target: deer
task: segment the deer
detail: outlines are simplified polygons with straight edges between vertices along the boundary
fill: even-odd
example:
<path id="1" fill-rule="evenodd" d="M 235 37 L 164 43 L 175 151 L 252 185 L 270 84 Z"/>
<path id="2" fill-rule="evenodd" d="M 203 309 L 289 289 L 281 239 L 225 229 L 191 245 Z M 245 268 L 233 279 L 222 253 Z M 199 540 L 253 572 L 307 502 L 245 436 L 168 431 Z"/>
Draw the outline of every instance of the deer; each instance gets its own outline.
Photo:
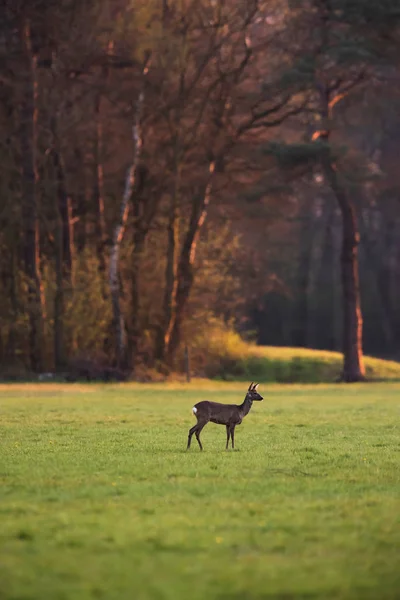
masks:
<path id="1" fill-rule="evenodd" d="M 201 451 L 203 448 L 200 438 L 200 434 L 205 425 L 210 422 L 227 426 L 226 427 L 227 438 L 226 447 L 228 451 L 229 442 L 230 438 L 234 450 L 234 433 L 236 425 L 240 425 L 243 419 L 250 411 L 252 407 L 253 401 L 262 401 L 263 397 L 257 392 L 258 383 L 251 382 L 242 405 L 225 404 L 208 401 L 202 401 L 196 404 L 192 410 L 197 419 L 197 423 L 189 430 L 188 439 L 187 450 L 189 450 L 193 433 L 195 435 Z"/>

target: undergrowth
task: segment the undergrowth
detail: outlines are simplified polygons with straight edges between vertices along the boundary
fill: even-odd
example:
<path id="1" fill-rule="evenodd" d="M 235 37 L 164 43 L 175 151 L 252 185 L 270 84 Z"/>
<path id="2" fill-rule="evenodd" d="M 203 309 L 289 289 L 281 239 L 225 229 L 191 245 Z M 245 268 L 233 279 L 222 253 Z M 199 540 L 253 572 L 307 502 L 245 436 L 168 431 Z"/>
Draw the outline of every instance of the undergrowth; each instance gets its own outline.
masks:
<path id="1" fill-rule="evenodd" d="M 309 383 L 334 382 L 338 380 L 342 371 L 343 355 L 338 352 L 301 348 L 257 346 L 253 343 L 243 340 L 238 333 L 218 323 L 214 323 L 205 328 L 204 333 L 193 340 L 192 350 L 194 371 L 207 377 L 228 380 L 255 380 L 263 382 L 290 383 Z M 371 357 L 364 357 L 367 379 L 374 380 L 400 380 L 400 363 Z"/>

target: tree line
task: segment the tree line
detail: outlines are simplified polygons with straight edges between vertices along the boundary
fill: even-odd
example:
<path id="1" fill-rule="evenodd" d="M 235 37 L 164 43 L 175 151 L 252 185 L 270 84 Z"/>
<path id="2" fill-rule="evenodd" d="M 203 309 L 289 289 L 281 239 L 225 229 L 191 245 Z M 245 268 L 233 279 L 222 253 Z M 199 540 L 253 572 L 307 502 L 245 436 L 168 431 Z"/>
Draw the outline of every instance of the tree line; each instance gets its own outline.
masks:
<path id="1" fill-rule="evenodd" d="M 73 358 L 88 357 L 130 372 L 142 365 L 176 369 L 184 346 L 205 333 L 211 319 L 245 330 L 255 329 L 260 342 L 342 348 L 344 355 L 343 380 L 363 380 L 363 308 L 376 317 L 370 339 L 379 331 L 380 353 L 397 345 L 400 317 L 395 301 L 400 262 L 396 242 L 399 220 L 396 169 L 388 158 L 395 155 L 391 128 L 399 123 L 396 96 L 399 1 L 311 0 L 304 2 L 278 0 L 118 1 L 2 1 L 4 17 L 0 26 L 1 211 L 1 318 L 0 353 L 3 366 L 19 365 L 36 372 L 65 369 Z M 377 115 L 378 103 L 387 107 Z"/>

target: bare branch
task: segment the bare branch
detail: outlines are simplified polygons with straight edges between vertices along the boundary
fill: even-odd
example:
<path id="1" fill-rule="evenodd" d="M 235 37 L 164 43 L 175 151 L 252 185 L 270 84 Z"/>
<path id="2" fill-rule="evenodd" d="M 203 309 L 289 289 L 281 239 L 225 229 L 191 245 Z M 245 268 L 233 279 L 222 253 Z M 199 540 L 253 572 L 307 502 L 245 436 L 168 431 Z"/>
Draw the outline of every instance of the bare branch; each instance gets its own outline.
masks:
<path id="1" fill-rule="evenodd" d="M 331 114 L 333 107 L 337 104 L 344 98 L 356 87 L 365 81 L 367 74 L 364 68 L 354 79 L 348 82 L 342 86 L 339 84 L 337 88 L 336 87 L 337 93 L 330 100 L 328 104 L 329 114 Z"/>

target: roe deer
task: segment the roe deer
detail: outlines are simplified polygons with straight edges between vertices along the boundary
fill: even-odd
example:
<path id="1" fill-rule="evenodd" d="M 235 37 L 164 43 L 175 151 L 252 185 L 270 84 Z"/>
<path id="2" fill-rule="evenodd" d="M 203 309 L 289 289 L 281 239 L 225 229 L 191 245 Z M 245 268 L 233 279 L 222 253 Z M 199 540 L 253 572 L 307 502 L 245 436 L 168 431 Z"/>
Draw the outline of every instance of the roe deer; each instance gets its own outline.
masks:
<path id="1" fill-rule="evenodd" d="M 189 430 L 187 450 L 191 444 L 191 437 L 195 434 L 201 451 L 203 448 L 200 439 L 200 434 L 205 425 L 209 422 L 225 425 L 227 434 L 226 450 L 228 447 L 230 437 L 234 449 L 234 433 L 235 427 L 241 423 L 243 419 L 249 412 L 252 406 L 253 401 L 262 401 L 263 397 L 257 393 L 258 384 L 252 382 L 249 387 L 243 403 L 240 405 L 234 405 L 224 404 L 208 401 L 202 401 L 196 404 L 192 410 L 197 419 L 197 424 Z"/>

